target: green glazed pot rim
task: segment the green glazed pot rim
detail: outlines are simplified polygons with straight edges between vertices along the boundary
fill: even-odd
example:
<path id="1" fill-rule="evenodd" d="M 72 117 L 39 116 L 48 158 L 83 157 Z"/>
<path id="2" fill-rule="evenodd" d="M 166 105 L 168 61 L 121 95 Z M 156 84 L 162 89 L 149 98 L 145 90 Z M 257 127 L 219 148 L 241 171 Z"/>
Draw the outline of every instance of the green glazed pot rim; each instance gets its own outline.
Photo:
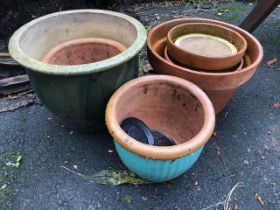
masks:
<path id="1" fill-rule="evenodd" d="M 82 75 L 96 72 L 100 72 L 105 71 L 126 62 L 138 54 L 145 44 L 146 38 L 147 33 L 145 27 L 137 20 L 127 15 L 116 12 L 104 10 L 88 9 L 82 9 L 80 10 L 72 10 L 60 12 L 53 13 L 33 20 L 19 28 L 11 37 L 9 43 L 9 52 L 12 57 L 19 63 L 25 67 L 41 73 L 56 75 Z M 40 22 L 49 18 L 57 16 L 61 16 L 71 14 L 80 14 L 78 13 L 84 14 L 88 13 L 97 14 L 105 14 L 113 16 L 124 19 L 130 22 L 135 27 L 137 31 L 137 35 L 136 39 L 131 46 L 121 53 L 111 58 L 101 61 L 94 63 L 79 65 L 57 65 L 47 64 L 40 61 L 32 58 L 22 51 L 19 40 L 24 32 L 34 25 L 40 23 Z"/>

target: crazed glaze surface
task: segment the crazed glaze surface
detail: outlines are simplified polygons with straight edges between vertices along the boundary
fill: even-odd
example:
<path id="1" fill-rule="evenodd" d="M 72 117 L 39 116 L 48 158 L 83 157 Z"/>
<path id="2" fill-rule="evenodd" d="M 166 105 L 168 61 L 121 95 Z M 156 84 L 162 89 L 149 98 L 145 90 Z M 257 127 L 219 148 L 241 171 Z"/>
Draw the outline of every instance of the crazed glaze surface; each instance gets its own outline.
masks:
<path id="1" fill-rule="evenodd" d="M 145 76 L 130 81 L 126 83 L 117 90 L 110 99 L 106 109 L 106 125 L 115 142 L 116 149 L 123 163 L 131 170 L 140 176 L 148 180 L 155 181 L 163 181 L 174 178 L 182 174 L 193 165 L 198 158 L 204 146 L 212 135 L 215 124 L 215 115 L 213 106 L 204 92 L 197 86 L 189 82 L 177 77 L 162 75 L 157 75 L 153 76 Z M 176 145 L 170 146 L 157 146 L 141 143 L 124 132 L 120 126 L 121 122 L 128 117 L 135 117 L 146 123 L 151 129 L 160 131 L 172 138 Z"/>
<path id="2" fill-rule="evenodd" d="M 192 153 L 180 158 L 172 160 L 160 160 L 150 159 L 143 157 L 131 152 L 123 147 L 116 141 L 114 141 L 115 147 L 118 153 L 120 158 L 125 165 L 133 172 L 139 176 L 147 180 L 155 182 L 161 182 L 173 179 L 181 175 L 185 172 L 192 167 L 199 157 L 203 149 L 203 147 L 197 150 Z"/>
<path id="3" fill-rule="evenodd" d="M 139 60 L 138 55 L 144 44 L 146 39 L 146 31 L 143 25 L 133 18 L 126 15 L 115 12 L 102 10 L 72 10 L 50 14 L 34 20 L 19 28 L 12 36 L 9 43 L 9 51 L 11 55 L 15 60 L 26 68 L 33 87 L 36 93 L 44 104 L 69 127 L 74 130 L 85 131 L 97 131 L 105 128 L 104 115 L 107 102 L 109 98 L 116 89 L 128 80 L 137 77 L 139 68 Z M 81 38 L 102 38 L 115 40 L 125 46 L 127 49 L 117 55 L 105 60 L 89 64 L 75 65 L 53 65 L 42 62 L 43 57 L 54 47 L 68 41 Z"/>

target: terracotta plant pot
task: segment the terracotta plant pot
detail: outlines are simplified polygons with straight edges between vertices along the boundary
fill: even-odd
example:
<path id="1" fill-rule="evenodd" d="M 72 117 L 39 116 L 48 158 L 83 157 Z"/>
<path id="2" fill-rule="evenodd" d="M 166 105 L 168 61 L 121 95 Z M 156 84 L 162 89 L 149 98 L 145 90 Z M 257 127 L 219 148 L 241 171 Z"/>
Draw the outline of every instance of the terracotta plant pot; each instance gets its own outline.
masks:
<path id="1" fill-rule="evenodd" d="M 234 67 L 227 69 L 217 71 L 211 70 L 213 71 L 208 71 L 195 68 L 190 68 L 177 63 L 175 62 L 177 61 L 173 61 L 168 54 L 167 49 L 167 47 L 165 47 L 164 52 L 164 57 L 169 63 L 173 63 L 174 64 L 185 68 L 191 70 L 205 72 L 214 73 L 225 72 L 238 71 L 242 69 L 244 64 L 244 59 L 242 58 L 239 64 L 238 64 Z"/>
<path id="2" fill-rule="evenodd" d="M 154 75 L 137 78 L 126 83 L 115 92 L 109 101 L 106 111 L 106 124 L 108 129 L 114 140 L 116 149 L 123 163 L 132 171 L 145 179 L 158 182 L 172 179 L 182 174 L 194 164 L 198 158 L 204 146 L 211 136 L 215 125 L 215 113 L 211 102 L 205 93 L 197 86 L 192 83 L 177 77 L 161 75 Z M 142 143 L 131 137 L 123 131 L 120 125 L 124 119 L 129 117 L 135 117 L 143 121 L 151 129 L 162 132 L 173 139 L 176 145 L 170 146 L 155 146 Z"/>
<path id="3" fill-rule="evenodd" d="M 223 26 L 207 23 L 187 23 L 185 24 L 181 24 L 177 26 L 170 29 L 167 35 L 167 50 L 169 55 L 180 64 L 191 67 L 210 71 L 211 70 L 221 70 L 230 68 L 236 66 L 241 60 L 247 48 L 247 43 L 244 37 L 235 31 Z M 177 46 L 174 42 L 177 38 L 185 35 L 189 35 L 192 34 L 205 34 L 213 36 L 216 40 L 215 41 L 220 44 L 221 49 L 216 52 L 213 52 L 216 50 L 211 48 L 211 52 L 207 52 L 208 54 L 203 55 L 204 52 L 199 52 L 203 54 L 201 54 L 183 49 L 181 46 Z M 196 49 L 191 50 L 196 50 L 200 47 L 196 45 Z M 219 52 L 220 56 L 214 56 Z M 208 47 L 204 46 L 203 51 Z M 232 52 L 232 50 L 236 50 L 236 52 Z"/>
<path id="4" fill-rule="evenodd" d="M 26 68 L 33 87 L 42 102 L 71 129 L 82 131 L 94 131 L 104 129 L 105 125 L 104 117 L 105 113 L 105 108 L 109 98 L 117 88 L 130 79 L 137 77 L 139 69 L 139 53 L 145 43 L 146 37 L 146 31 L 143 25 L 133 18 L 117 12 L 98 10 L 73 10 L 55 13 L 41 17 L 30 22 L 23 26 L 14 33 L 9 42 L 9 50 L 11 55 L 15 60 Z M 114 40 L 127 49 L 110 58 L 93 63 L 73 65 L 57 65 L 44 63 L 42 60 L 52 49 L 66 42 L 84 38 L 98 38 Z M 104 54 L 100 57 L 104 58 Z"/>
<path id="5" fill-rule="evenodd" d="M 256 38 L 254 38 L 251 34 L 236 26 L 219 21 L 200 18 L 183 18 L 179 19 L 173 20 L 160 24 L 149 31 L 147 42 L 147 52 L 149 61 L 156 73 L 172 75 L 186 79 L 194 83 L 203 89 L 207 94 L 213 103 L 216 113 L 218 113 L 223 109 L 234 94 L 237 88 L 246 82 L 252 77 L 261 61 L 263 56 L 263 50 L 261 45 Z M 170 63 L 163 57 L 164 49 L 166 46 L 166 37 L 169 30 L 175 26 L 184 23 L 202 23 L 200 22 L 211 23 L 224 26 L 234 30 L 241 34 L 246 40 L 248 45 L 245 58 L 246 67 L 238 71 L 231 72 L 215 73 L 203 72 L 195 71 Z"/>
<path id="6" fill-rule="evenodd" d="M 69 41 L 58 45 L 54 48 L 43 58 L 43 62 L 51 64 L 62 65 L 76 65 L 87 64 L 96 62 L 104 60 L 112 57 L 124 51 L 126 47 L 120 43 L 113 40 L 106 39 L 100 38 L 83 38 Z"/>

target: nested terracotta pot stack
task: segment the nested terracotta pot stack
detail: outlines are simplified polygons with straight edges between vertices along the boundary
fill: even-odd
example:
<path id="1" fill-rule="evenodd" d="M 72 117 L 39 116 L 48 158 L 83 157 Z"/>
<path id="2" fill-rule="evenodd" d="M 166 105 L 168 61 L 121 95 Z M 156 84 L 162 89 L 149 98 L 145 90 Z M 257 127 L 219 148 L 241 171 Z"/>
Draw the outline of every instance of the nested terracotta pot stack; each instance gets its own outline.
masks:
<path id="1" fill-rule="evenodd" d="M 256 38 L 254 38 L 251 34 L 236 26 L 222 22 L 214 20 L 198 18 L 184 18 L 180 19 L 175 19 L 158 25 L 149 31 L 147 42 L 148 52 L 148 57 L 149 61 L 156 73 L 171 75 L 183 78 L 194 83 L 203 89 L 209 97 L 213 104 L 217 115 L 223 109 L 239 87 L 251 78 L 262 59 L 263 55 L 263 51 L 262 47 Z"/>

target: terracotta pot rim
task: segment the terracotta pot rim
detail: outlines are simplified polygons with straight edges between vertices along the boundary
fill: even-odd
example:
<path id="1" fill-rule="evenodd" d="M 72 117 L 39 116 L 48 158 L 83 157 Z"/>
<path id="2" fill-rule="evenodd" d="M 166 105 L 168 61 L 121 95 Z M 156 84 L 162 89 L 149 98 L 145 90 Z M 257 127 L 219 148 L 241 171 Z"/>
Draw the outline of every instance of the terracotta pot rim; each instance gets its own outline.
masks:
<path id="1" fill-rule="evenodd" d="M 112 11 L 107 10 L 87 9 L 80 9 L 78 10 L 71 10 L 59 12 L 52 13 L 33 20 L 29 22 L 21 27 L 14 33 L 10 39 L 9 44 L 9 52 L 12 57 L 19 63 L 25 67 L 41 73 L 56 75 L 83 75 L 98 72 L 102 72 L 117 66 L 129 60 L 138 54 L 144 45 L 146 40 L 146 30 L 144 26 L 136 19 L 124 14 Z M 137 32 L 137 36 L 134 42 L 123 52 L 115 56 L 104 61 L 94 63 L 71 66 L 69 65 L 63 65 L 65 66 L 47 64 L 41 61 L 35 59 L 26 54 L 22 49 L 20 45 L 20 41 L 23 34 L 33 26 L 42 22 L 50 18 L 57 17 L 62 17 L 70 14 L 102 14 L 112 16 L 116 18 L 120 18 L 125 20 L 132 24 L 135 28 Z"/>
<path id="2" fill-rule="evenodd" d="M 174 76 L 164 75 L 154 75 L 150 76 L 146 76 L 135 79 L 130 81 L 126 83 L 117 90 L 110 99 L 107 106 L 106 110 L 105 119 L 107 128 L 109 132 L 115 140 L 125 148 L 130 151 L 138 155 L 146 158 L 162 160 L 171 160 L 183 157 L 197 150 L 206 144 L 212 135 L 215 125 L 215 114 L 213 106 L 210 100 L 206 94 L 196 85 L 188 81 Z M 116 107 L 121 97 L 128 91 L 132 88 L 140 84 L 146 84 L 153 81 L 161 82 L 162 81 L 179 86 L 192 93 L 200 102 L 202 106 L 204 113 L 204 123 L 200 131 L 195 136 L 184 143 L 173 146 L 154 146 L 145 144 L 138 141 L 131 137 L 123 131 L 117 119 L 117 112 Z"/>
<path id="3" fill-rule="evenodd" d="M 237 53 L 235 53 L 231 55 L 225 56 L 221 56 L 213 57 L 200 55 L 189 52 L 186 53 L 188 53 L 193 55 L 199 58 L 208 59 L 215 59 L 220 60 L 238 56 L 238 55 L 240 56 L 245 53 L 245 52 L 247 48 L 247 42 L 245 38 L 237 32 L 231 29 L 224 26 L 211 23 L 182 23 L 184 24 L 180 24 L 174 27 L 170 30 L 169 31 L 167 35 L 167 42 L 175 48 L 179 50 L 181 51 L 179 52 L 186 52 L 180 48 L 174 44 L 173 39 L 172 33 L 179 28 L 180 28 L 186 25 L 208 25 L 208 26 L 221 28 L 235 34 L 242 40 L 243 44 L 241 49 L 237 49 Z"/>
<path id="4" fill-rule="evenodd" d="M 181 66 L 173 62 L 169 56 L 167 51 L 167 47 L 165 47 L 164 52 L 164 56 L 166 60 L 170 63 L 175 64 L 173 65 L 179 66 L 188 70 L 195 71 L 206 72 L 212 74 L 220 73 L 217 71 L 213 72 L 205 70 L 195 70 L 187 67 Z M 242 69 L 245 62 L 244 60 L 245 60 L 243 56 L 237 68 L 231 71 L 240 71 Z M 222 71 L 221 69 L 220 71 Z M 228 72 L 230 72 L 229 70 Z"/>
<path id="5" fill-rule="evenodd" d="M 208 76 L 209 78 L 213 77 L 217 77 L 221 76 L 222 77 L 232 75 L 242 74 L 243 72 L 252 70 L 253 69 L 258 66 L 262 59 L 263 55 L 263 49 L 261 45 L 257 39 L 248 32 L 234 25 L 216 20 L 209 19 L 203 18 L 179 18 L 162 23 L 154 27 L 148 32 L 147 41 L 147 45 L 151 52 L 156 58 L 169 65 L 176 68 L 180 68 L 180 70 L 189 72 L 195 75 L 201 75 Z M 219 23 L 223 25 L 224 26 L 230 26 L 234 28 L 237 32 L 241 31 L 251 38 L 255 43 L 258 49 L 259 54 L 256 60 L 248 66 L 238 71 L 228 72 L 224 72 L 218 73 L 220 72 L 214 73 L 216 74 L 205 72 L 199 72 L 194 70 L 186 69 L 180 66 L 170 63 L 162 57 L 156 52 L 154 50 L 151 43 L 151 35 L 154 31 L 163 26 L 170 23 L 170 22 L 174 22 L 176 20 L 185 20 L 191 22 L 192 20 L 197 21 L 203 21 L 213 23 Z M 167 39 L 166 38 L 162 39 L 162 40 L 166 41 Z"/>
<path id="6" fill-rule="evenodd" d="M 109 45 L 113 47 L 114 47 L 122 52 L 127 49 L 126 48 L 126 47 L 120 43 L 114 40 L 102 38 L 79 38 L 81 39 L 76 39 L 65 42 L 51 49 L 47 55 L 42 59 L 43 62 L 48 63 L 49 63 L 50 59 L 58 52 L 63 49 L 70 46 L 82 44 L 92 44 L 96 43 Z M 61 66 L 73 66 L 71 65 L 58 65 Z M 53 65 L 55 64 L 51 64 L 49 65 Z"/>

